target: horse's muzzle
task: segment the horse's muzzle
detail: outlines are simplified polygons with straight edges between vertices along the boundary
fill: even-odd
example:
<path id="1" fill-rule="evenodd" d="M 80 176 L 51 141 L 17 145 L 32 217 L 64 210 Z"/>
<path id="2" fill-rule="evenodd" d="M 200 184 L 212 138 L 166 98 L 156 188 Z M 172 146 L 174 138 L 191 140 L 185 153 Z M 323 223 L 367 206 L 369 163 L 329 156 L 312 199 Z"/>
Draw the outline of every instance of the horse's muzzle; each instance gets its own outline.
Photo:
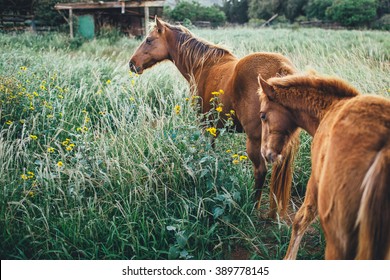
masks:
<path id="1" fill-rule="evenodd" d="M 135 73 L 140 73 L 141 71 L 141 67 L 137 67 L 132 60 L 131 62 L 130 60 L 129 65 L 130 71 L 134 72 Z"/>

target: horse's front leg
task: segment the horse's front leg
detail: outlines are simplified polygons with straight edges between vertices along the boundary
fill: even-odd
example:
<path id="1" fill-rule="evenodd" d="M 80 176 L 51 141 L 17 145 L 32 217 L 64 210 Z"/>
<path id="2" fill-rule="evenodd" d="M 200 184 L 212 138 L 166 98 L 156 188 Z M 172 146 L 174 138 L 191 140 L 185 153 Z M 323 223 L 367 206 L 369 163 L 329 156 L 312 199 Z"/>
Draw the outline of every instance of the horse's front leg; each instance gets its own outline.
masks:
<path id="1" fill-rule="evenodd" d="M 310 177 L 307 187 L 304 203 L 303 204 L 298 211 L 295 216 L 292 227 L 292 232 L 288 249 L 284 260 L 291 260 L 296 259 L 300 243 L 303 236 L 308 226 L 310 225 L 317 215 L 318 211 L 317 200 L 318 190 L 313 178 Z"/>
<path id="2" fill-rule="evenodd" d="M 266 176 L 267 172 L 267 167 L 265 161 L 261 155 L 260 148 L 261 143 L 261 139 L 257 137 L 250 137 L 248 136 L 246 145 L 248 157 L 252 161 L 254 172 L 255 183 L 254 186 L 256 206 L 257 209 L 260 209 L 261 201 L 262 191 Z"/>

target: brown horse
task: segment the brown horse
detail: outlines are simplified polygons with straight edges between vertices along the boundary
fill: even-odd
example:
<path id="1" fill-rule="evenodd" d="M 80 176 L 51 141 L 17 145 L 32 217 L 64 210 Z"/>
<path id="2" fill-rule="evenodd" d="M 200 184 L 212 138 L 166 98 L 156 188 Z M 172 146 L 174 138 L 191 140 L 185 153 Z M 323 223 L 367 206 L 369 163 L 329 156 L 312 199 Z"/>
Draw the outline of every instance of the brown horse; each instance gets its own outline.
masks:
<path id="1" fill-rule="evenodd" d="M 362 95 L 355 89 L 340 79 L 329 77 L 322 77 L 312 73 L 307 75 L 292 75 L 288 77 L 270 79 L 266 82 L 260 78 L 261 119 L 263 123 L 262 140 L 262 153 L 267 160 L 272 162 L 283 157 L 283 147 L 285 143 L 298 127 L 303 128 L 313 137 L 311 150 L 312 162 L 312 172 L 308 183 L 304 202 L 294 218 L 290 243 L 285 259 L 295 259 L 301 239 L 305 231 L 318 213 L 326 238 L 325 259 L 390 259 L 390 100 L 378 96 Z"/>
<path id="2" fill-rule="evenodd" d="M 211 109 L 209 101 L 212 96 L 212 92 L 223 90 L 224 94 L 219 95 L 220 100 L 223 105 L 223 111 L 219 116 L 224 116 L 232 110 L 235 110 L 234 125 L 236 132 L 246 131 L 247 139 L 246 147 L 248 156 L 253 163 L 255 180 L 255 198 L 259 209 L 262 190 L 267 170 L 266 164 L 260 153 L 261 135 L 261 122 L 259 116 L 260 103 L 257 94 L 258 85 L 257 78 L 259 74 L 266 79 L 276 76 L 282 76 L 296 72 L 295 68 L 287 58 L 279 54 L 271 53 L 255 53 L 239 59 L 226 49 L 195 37 L 184 27 L 171 25 L 156 18 L 155 25 L 144 41 L 139 46 L 131 58 L 129 64 L 131 71 L 140 73 L 159 62 L 167 60 L 172 61 L 190 85 L 191 90 L 203 100 L 201 111 L 205 113 Z M 271 177 L 270 191 L 270 217 L 274 218 L 278 209 L 283 217 L 287 207 L 290 195 L 292 175 L 291 174 L 294 145 L 290 145 L 284 162 L 274 165 Z"/>

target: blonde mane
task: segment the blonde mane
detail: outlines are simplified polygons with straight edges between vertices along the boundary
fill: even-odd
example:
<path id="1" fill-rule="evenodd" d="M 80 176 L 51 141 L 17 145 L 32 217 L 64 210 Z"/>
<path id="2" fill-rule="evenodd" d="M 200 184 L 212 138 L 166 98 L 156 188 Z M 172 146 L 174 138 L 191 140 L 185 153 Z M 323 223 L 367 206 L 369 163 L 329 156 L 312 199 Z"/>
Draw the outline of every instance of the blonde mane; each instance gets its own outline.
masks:
<path id="1" fill-rule="evenodd" d="M 198 69 L 202 67 L 206 61 L 212 61 L 212 63 L 217 63 L 219 59 L 226 55 L 235 56 L 227 49 L 219 45 L 216 45 L 205 40 L 199 38 L 194 35 L 186 28 L 182 26 L 176 26 L 168 24 L 165 24 L 165 26 L 175 33 L 177 43 L 177 48 L 179 55 L 180 62 L 179 63 L 184 65 L 189 71 L 187 72 L 193 72 L 193 70 Z"/>

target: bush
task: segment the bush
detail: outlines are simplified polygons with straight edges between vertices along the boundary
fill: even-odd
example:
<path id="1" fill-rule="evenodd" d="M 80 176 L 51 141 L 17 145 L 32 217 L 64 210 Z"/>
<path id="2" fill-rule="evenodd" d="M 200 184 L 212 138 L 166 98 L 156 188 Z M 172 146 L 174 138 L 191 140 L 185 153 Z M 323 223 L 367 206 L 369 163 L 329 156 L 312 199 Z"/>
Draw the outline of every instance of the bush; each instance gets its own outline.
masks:
<path id="1" fill-rule="evenodd" d="M 377 2 L 376 0 L 335 0 L 331 6 L 326 10 L 326 16 L 327 16 L 334 21 L 336 21 L 345 26 L 353 27 L 367 25 L 374 20 L 376 16 Z"/>
<path id="2" fill-rule="evenodd" d="M 167 10 L 164 14 L 170 19 L 176 21 L 181 21 L 188 20 L 192 22 L 199 21 L 210 21 L 213 26 L 218 26 L 223 25 L 226 21 L 226 16 L 223 11 L 221 11 L 218 7 L 214 6 L 208 7 L 203 6 L 196 2 L 191 2 L 181 1 L 171 10 Z"/>
<path id="3" fill-rule="evenodd" d="M 375 29 L 386 30 L 390 30 L 390 14 L 385 14 L 373 24 L 373 26 Z"/>

